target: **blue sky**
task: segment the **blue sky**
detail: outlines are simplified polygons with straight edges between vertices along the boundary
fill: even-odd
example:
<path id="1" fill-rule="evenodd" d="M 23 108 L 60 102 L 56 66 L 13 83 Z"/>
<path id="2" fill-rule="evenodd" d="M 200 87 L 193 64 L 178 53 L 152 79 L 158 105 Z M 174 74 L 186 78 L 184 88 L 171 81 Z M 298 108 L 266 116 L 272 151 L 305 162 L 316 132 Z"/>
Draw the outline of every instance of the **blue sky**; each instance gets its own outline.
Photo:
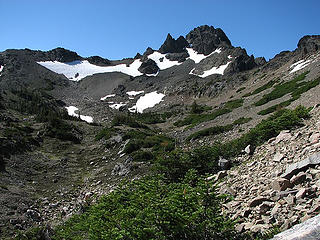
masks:
<path id="1" fill-rule="evenodd" d="M 96 55 L 111 59 L 118 59 L 135 56 L 137 52 L 143 53 L 148 46 L 158 50 L 169 32 L 174 37 L 184 36 L 195 27 L 206 24 L 222 28 L 231 41 L 233 45 L 245 48 L 249 54 L 271 58 L 282 50 L 294 50 L 300 38 L 308 34 L 320 34 L 320 22 L 319 18 L 320 0 L 230 0 L 226 1 L 220 0 L 84 0 L 0 0 L 0 11 L 1 15 L 0 30 L 0 51 L 10 48 L 24 48 L 48 50 L 58 47 L 63 47 L 77 52 L 84 57 Z"/>

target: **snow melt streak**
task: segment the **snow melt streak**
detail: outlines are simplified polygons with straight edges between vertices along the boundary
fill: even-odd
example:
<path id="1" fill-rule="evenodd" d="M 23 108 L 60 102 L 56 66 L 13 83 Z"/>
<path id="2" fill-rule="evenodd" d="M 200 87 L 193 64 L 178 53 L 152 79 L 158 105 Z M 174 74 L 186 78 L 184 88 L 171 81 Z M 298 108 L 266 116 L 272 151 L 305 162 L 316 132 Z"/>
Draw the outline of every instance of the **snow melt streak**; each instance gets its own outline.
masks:
<path id="1" fill-rule="evenodd" d="M 107 95 L 104 97 L 100 98 L 101 101 L 103 101 L 107 99 L 108 98 L 115 97 L 115 94 L 109 94 L 111 95 Z"/>
<path id="2" fill-rule="evenodd" d="M 77 114 L 74 112 L 78 110 L 78 108 L 74 106 L 68 106 L 70 107 L 66 107 L 69 116 L 79 117 L 79 114 Z M 93 118 L 90 116 L 88 116 L 80 115 L 80 119 L 89 123 L 92 123 L 93 122 Z"/>
<path id="3" fill-rule="evenodd" d="M 295 63 L 290 66 L 290 69 L 293 68 L 290 72 L 291 73 L 295 72 L 304 68 L 310 64 L 311 60 L 301 60 Z"/>

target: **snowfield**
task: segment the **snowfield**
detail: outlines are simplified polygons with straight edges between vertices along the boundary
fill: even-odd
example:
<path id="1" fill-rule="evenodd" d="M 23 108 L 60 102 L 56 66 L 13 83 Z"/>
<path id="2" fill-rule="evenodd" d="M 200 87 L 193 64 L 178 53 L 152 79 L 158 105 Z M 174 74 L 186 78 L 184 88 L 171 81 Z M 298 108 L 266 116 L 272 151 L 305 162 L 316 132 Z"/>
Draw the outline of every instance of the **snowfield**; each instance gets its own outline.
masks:
<path id="1" fill-rule="evenodd" d="M 290 66 L 290 69 L 293 69 L 289 72 L 292 73 L 293 73 L 304 68 L 310 64 L 311 62 L 311 60 L 301 60 L 295 63 Z"/>
<path id="2" fill-rule="evenodd" d="M 68 106 L 70 107 L 66 107 L 69 116 L 79 117 L 79 114 L 78 114 L 74 112 L 79 110 L 77 107 L 73 106 Z M 90 116 L 88 116 L 80 115 L 80 119 L 89 123 L 92 123 L 93 122 L 93 118 Z"/>
<path id="3" fill-rule="evenodd" d="M 36 62 L 39 64 L 56 73 L 65 75 L 68 79 L 74 81 L 78 81 L 88 76 L 99 73 L 115 72 L 119 72 L 135 77 L 144 75 L 138 70 L 142 63 L 139 58 L 132 63 L 128 66 L 125 64 L 121 64 L 113 66 L 98 66 L 90 63 L 86 60 L 81 61 L 79 60 L 67 63 L 64 63 L 56 61 L 48 61 Z M 148 58 L 154 60 L 157 64 L 161 71 L 162 70 L 169 68 L 173 66 L 182 64 L 177 61 L 171 61 L 164 56 L 167 54 L 162 54 L 158 52 L 154 52 L 148 56 Z M 158 73 L 154 74 L 147 74 L 147 76 L 157 76 Z"/>
<path id="4" fill-rule="evenodd" d="M 173 66 L 183 64 L 176 61 L 171 61 L 165 57 L 166 55 L 167 54 L 162 54 L 158 52 L 155 51 L 155 52 L 149 55 L 148 58 L 153 60 L 154 61 L 155 61 L 161 71 L 162 70 L 169 68 Z"/>
<path id="5" fill-rule="evenodd" d="M 143 89 L 142 91 L 131 91 L 125 93 L 130 96 L 134 96 L 144 93 Z"/>
<path id="6" fill-rule="evenodd" d="M 144 110 L 148 108 L 154 107 L 156 104 L 160 103 L 165 96 L 165 95 L 161 93 L 157 93 L 157 91 L 153 91 L 155 92 L 148 93 L 143 96 L 141 96 L 138 100 L 136 104 L 136 109 L 138 113 L 143 113 Z"/>
<path id="7" fill-rule="evenodd" d="M 223 75 L 225 70 L 232 61 L 227 62 L 225 65 L 221 65 L 218 67 L 214 67 L 208 70 L 204 71 L 204 73 L 200 75 L 196 74 L 195 74 L 192 72 L 196 69 L 195 68 L 191 70 L 189 74 L 192 74 L 198 76 L 202 78 L 204 78 L 211 75 L 216 74 L 218 74 Z"/>
<path id="8" fill-rule="evenodd" d="M 114 97 L 117 95 L 113 94 L 109 94 L 111 95 L 106 95 L 106 96 L 101 98 L 100 100 L 103 101 L 107 99 L 108 98 Z"/>
<path id="9" fill-rule="evenodd" d="M 195 63 L 199 63 L 199 62 L 215 53 L 219 54 L 220 52 L 221 54 L 221 48 L 219 48 L 214 51 L 208 55 L 206 56 L 207 55 L 197 53 L 196 51 L 191 48 L 186 48 L 186 50 L 187 50 L 190 57 L 187 59 L 190 59 L 194 61 Z"/>
<path id="10" fill-rule="evenodd" d="M 126 64 L 121 64 L 114 66 L 97 66 L 88 62 L 87 60 L 81 61 L 76 61 L 68 63 L 63 63 L 56 61 L 50 61 L 38 62 L 38 64 L 42 65 L 50 70 L 59 74 L 63 74 L 69 79 L 74 81 L 78 81 L 88 76 L 98 73 L 116 72 L 120 72 L 134 77 L 142 75 L 142 74 L 138 69 L 142 63 L 139 59 L 130 64 L 127 68 Z"/>

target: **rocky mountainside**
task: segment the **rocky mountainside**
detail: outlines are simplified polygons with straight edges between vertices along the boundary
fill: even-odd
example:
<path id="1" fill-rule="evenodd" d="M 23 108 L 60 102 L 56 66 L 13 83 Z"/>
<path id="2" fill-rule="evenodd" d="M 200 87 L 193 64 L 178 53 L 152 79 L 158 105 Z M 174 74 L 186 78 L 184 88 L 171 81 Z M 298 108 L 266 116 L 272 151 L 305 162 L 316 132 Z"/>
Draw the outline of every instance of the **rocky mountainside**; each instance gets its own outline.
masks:
<path id="1" fill-rule="evenodd" d="M 83 57 L 69 50 L 58 48 L 46 52 L 27 49 L 19 50 L 11 49 L 0 53 L 0 202 L 0 235 L 4 238 L 22 237 L 25 231 L 36 226 L 46 226 L 40 235 L 49 238 L 55 227 L 75 214 L 85 212 L 88 206 L 94 204 L 99 197 L 110 192 L 124 179 L 139 179 L 148 174 L 156 167 L 173 179 L 183 176 L 188 169 L 195 169 L 218 184 L 218 192 L 230 196 L 231 200 L 222 204 L 223 214 L 236 221 L 236 230 L 242 234 L 250 233 L 254 236 L 272 229 L 276 226 L 284 230 L 319 213 L 319 155 L 320 51 L 320 37 L 316 35 L 305 36 L 300 39 L 295 50 L 281 52 L 268 62 L 262 57 L 249 56 L 244 48 L 233 46 L 222 29 L 209 26 L 199 26 L 186 35 L 175 39 L 169 34 L 158 50 L 147 48 L 145 52 L 134 57 L 120 60 L 110 60 L 97 56 Z M 200 156 L 195 163 L 189 162 L 174 163 L 159 161 L 171 157 L 179 151 L 191 156 Z M 290 114 L 282 109 L 294 109 L 300 105 L 310 108 L 309 117 L 298 117 L 288 121 Z M 231 150 L 221 150 L 217 143 L 226 144 L 224 148 L 232 146 Z M 259 130 L 264 123 L 269 124 L 266 129 Z M 177 164 L 170 167 L 160 164 Z M 254 130 L 262 135 L 256 136 Z M 218 147 L 219 157 L 215 154 Z M 303 167 L 298 166 L 311 162 Z"/>

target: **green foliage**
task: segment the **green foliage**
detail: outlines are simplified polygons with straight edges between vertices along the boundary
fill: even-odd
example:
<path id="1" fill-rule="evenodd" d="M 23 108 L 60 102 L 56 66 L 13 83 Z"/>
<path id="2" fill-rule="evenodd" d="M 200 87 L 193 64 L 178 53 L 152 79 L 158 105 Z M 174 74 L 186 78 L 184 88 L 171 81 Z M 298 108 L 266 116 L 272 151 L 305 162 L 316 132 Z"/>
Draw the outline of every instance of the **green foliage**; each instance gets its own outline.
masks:
<path id="1" fill-rule="evenodd" d="M 226 102 L 224 108 L 218 109 L 210 113 L 204 114 L 196 114 L 194 113 L 189 115 L 185 118 L 174 123 L 175 126 L 179 127 L 189 125 L 192 127 L 202 122 L 206 122 L 212 120 L 213 120 L 219 116 L 230 112 L 234 109 L 242 106 L 243 104 L 243 99 L 235 99 L 237 100 L 233 100 Z M 200 107 L 194 102 L 194 111 L 198 111 L 196 109 Z"/>
<path id="2" fill-rule="evenodd" d="M 242 117 L 236 120 L 231 124 L 236 125 L 241 125 L 247 123 L 253 119 L 250 117 L 248 118 Z"/>
<path id="3" fill-rule="evenodd" d="M 129 154 L 136 151 L 141 149 L 142 148 L 152 148 L 153 151 L 163 151 L 168 152 L 173 150 L 174 148 L 174 144 L 173 139 L 163 135 L 143 135 L 143 133 L 139 134 L 135 133 L 134 137 L 130 139 L 129 143 L 125 146 L 124 152 Z M 131 134 L 133 133 L 132 131 Z"/>
<path id="4" fill-rule="evenodd" d="M 250 121 L 253 118 L 246 118 L 242 117 L 236 120 L 231 124 L 226 125 L 222 126 L 216 126 L 204 129 L 194 133 L 190 135 L 186 138 L 186 141 L 194 140 L 200 138 L 200 137 L 216 135 L 222 133 L 230 131 L 234 128 L 235 125 L 241 125 L 246 123 Z"/>
<path id="5" fill-rule="evenodd" d="M 309 84 L 306 83 L 308 82 L 302 82 L 300 81 L 304 80 L 308 72 L 305 72 L 296 77 L 292 80 L 287 82 L 275 85 L 273 91 L 272 91 L 268 94 L 264 95 L 260 100 L 255 103 L 255 106 L 260 106 L 265 104 L 272 100 L 277 99 L 289 93 L 292 93 L 296 91 L 299 93 L 293 95 L 298 96 L 300 91 L 302 91 L 302 89 L 298 91 L 302 86 L 305 90 L 304 86 Z"/>
<path id="6" fill-rule="evenodd" d="M 268 108 L 258 112 L 259 115 L 265 115 L 273 112 L 291 104 L 291 102 L 292 102 L 300 98 L 301 94 L 317 86 L 320 82 L 320 78 L 315 79 L 315 80 L 307 82 L 301 82 L 300 84 L 301 86 L 294 89 L 291 93 L 291 97 L 290 99 L 279 104 L 274 105 Z"/>
<path id="7" fill-rule="evenodd" d="M 148 177 L 129 183 L 125 186 L 121 186 L 110 194 L 102 197 L 98 203 L 90 208 L 85 214 L 73 217 L 64 224 L 58 227 L 54 239 L 91 239 L 108 240 L 113 239 L 117 240 L 128 239 L 147 240 L 152 239 L 157 240 L 196 239 L 232 239 L 236 237 L 232 222 L 223 217 L 221 213 L 221 203 L 226 199 L 216 194 L 212 189 L 212 185 L 196 175 L 194 171 L 189 172 L 181 183 L 166 183 L 166 180 L 161 176 Z"/>
<path id="8" fill-rule="evenodd" d="M 233 129 L 233 125 L 231 124 L 227 124 L 229 125 L 221 126 L 216 126 L 204 129 L 194 133 L 188 136 L 186 140 L 189 141 L 193 139 L 194 140 L 204 136 L 216 135 L 221 133 L 229 131 Z"/>
<path id="9" fill-rule="evenodd" d="M 134 152 L 132 156 L 133 157 L 133 161 L 140 162 L 146 162 L 150 161 L 154 159 L 154 155 L 151 152 L 147 151 L 146 151 L 141 150 Z"/>
<path id="10" fill-rule="evenodd" d="M 189 152 L 185 152 L 180 150 L 176 150 L 166 155 L 163 155 L 157 158 L 156 162 L 155 169 L 165 174 L 167 178 L 173 181 L 179 181 L 189 169 L 196 169 L 200 174 L 210 173 L 212 174 L 218 170 L 217 163 L 220 157 L 228 158 L 238 156 L 249 143 L 253 148 L 278 135 L 282 130 L 289 129 L 302 125 L 302 119 L 310 117 L 309 116 L 308 110 L 302 106 L 298 106 L 295 110 L 283 109 L 275 113 L 267 119 L 262 121 L 255 127 L 251 129 L 248 133 L 244 134 L 239 138 L 223 143 L 215 143 L 212 147 L 199 148 Z"/>
<path id="11" fill-rule="evenodd" d="M 163 123 L 172 116 L 176 114 L 176 112 L 170 111 L 172 112 L 156 113 L 149 112 L 145 113 L 139 113 L 133 114 L 133 117 L 138 121 L 145 124 L 150 124 Z"/>
<path id="12" fill-rule="evenodd" d="M 259 93 L 265 90 L 270 88 L 278 81 L 280 80 L 278 79 L 276 80 L 272 80 L 268 82 L 262 86 L 254 90 L 251 94 L 252 95 L 258 94 Z"/>
<path id="13" fill-rule="evenodd" d="M 112 125 L 115 126 L 126 125 L 133 128 L 143 128 L 147 129 L 149 127 L 139 122 L 135 119 L 134 115 L 126 114 L 119 114 L 114 117 L 112 121 Z"/>
<path id="14" fill-rule="evenodd" d="M 238 93 L 244 90 L 245 89 L 247 88 L 245 87 L 241 87 L 235 91 Z"/>
<path id="15" fill-rule="evenodd" d="M 243 105 L 243 99 L 234 99 L 236 100 L 231 100 L 225 103 L 225 108 L 230 109 L 228 110 L 232 110 L 240 107 Z"/>
<path id="16" fill-rule="evenodd" d="M 49 121 L 46 128 L 46 135 L 55 138 L 57 138 L 61 140 L 71 141 L 75 143 L 80 143 L 82 138 L 82 133 L 79 129 L 63 120 L 56 118 L 49 120 Z"/>
<path id="17" fill-rule="evenodd" d="M 212 107 L 204 105 L 200 105 L 195 102 L 197 101 L 194 101 L 191 106 L 190 113 L 193 114 L 199 114 L 206 111 L 212 110 Z"/>
<path id="18" fill-rule="evenodd" d="M 194 126 L 202 122 L 213 120 L 219 116 L 228 113 L 232 111 L 229 109 L 223 108 L 221 109 L 215 110 L 214 112 L 206 114 L 193 114 L 189 115 L 185 118 L 183 120 L 179 120 L 173 124 L 176 126 L 179 127 L 187 125 L 191 125 Z"/>
<path id="19" fill-rule="evenodd" d="M 36 114 L 36 120 L 40 122 L 47 122 L 53 119 L 63 119 L 78 120 L 78 118 L 73 117 L 69 116 L 64 108 L 60 108 L 57 101 L 51 96 L 44 92 L 37 90 L 31 90 L 24 88 L 11 92 L 15 95 L 15 99 L 11 99 L 10 107 L 22 113 L 31 114 Z"/>
<path id="20" fill-rule="evenodd" d="M 114 129 L 112 128 L 104 128 L 95 136 L 95 140 L 97 141 L 103 139 L 107 140 L 108 139 L 111 137 L 114 132 Z"/>

